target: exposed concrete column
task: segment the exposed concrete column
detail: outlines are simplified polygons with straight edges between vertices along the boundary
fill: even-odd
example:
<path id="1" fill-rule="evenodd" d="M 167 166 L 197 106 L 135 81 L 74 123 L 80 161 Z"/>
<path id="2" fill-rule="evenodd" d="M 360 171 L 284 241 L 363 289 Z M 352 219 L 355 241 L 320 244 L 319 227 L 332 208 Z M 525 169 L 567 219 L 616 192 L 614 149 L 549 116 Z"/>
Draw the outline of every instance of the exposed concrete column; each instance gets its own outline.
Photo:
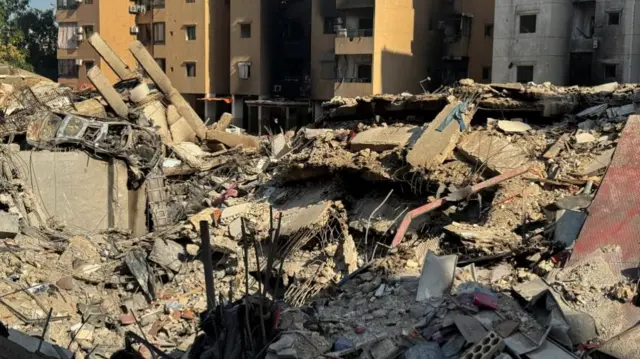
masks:
<path id="1" fill-rule="evenodd" d="M 116 74 L 120 79 L 125 79 L 135 77 L 136 73 L 129 68 L 126 64 L 101 37 L 98 33 L 95 33 L 89 37 L 88 41 L 92 46 L 105 61 L 109 66 Z"/>
<path id="2" fill-rule="evenodd" d="M 134 41 L 129 48 L 133 55 L 142 66 L 153 81 L 175 107 L 180 115 L 185 118 L 190 127 L 193 129 L 197 137 L 202 140 L 206 138 L 206 127 L 199 116 L 176 89 L 172 85 L 170 80 L 158 65 L 153 57 L 146 49 L 142 43 L 138 41 Z"/>
<path id="3" fill-rule="evenodd" d="M 123 100 L 120 95 L 109 82 L 104 73 L 96 65 L 87 72 L 87 76 L 113 110 L 121 117 L 127 118 L 128 114 L 128 107 Z"/>
<path id="4" fill-rule="evenodd" d="M 244 98 L 239 95 L 232 95 L 232 108 L 233 124 L 239 127 L 243 127 L 244 109 Z"/>

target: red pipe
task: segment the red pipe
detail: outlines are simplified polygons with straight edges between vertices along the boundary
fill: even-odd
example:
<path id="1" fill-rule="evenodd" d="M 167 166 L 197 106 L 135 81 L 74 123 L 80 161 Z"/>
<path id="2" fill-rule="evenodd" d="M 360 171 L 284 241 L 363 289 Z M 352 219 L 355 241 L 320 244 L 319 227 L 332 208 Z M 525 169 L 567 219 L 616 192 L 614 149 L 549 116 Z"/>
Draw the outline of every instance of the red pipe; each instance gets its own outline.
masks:
<path id="1" fill-rule="evenodd" d="M 391 246 L 396 247 L 403 239 L 409 226 L 414 218 L 436 209 L 440 207 L 448 201 L 445 197 L 419 207 L 407 213 L 399 226 Z M 475 185 L 471 187 L 470 194 L 474 194 L 507 180 L 523 174 L 529 171 L 529 167 L 523 167 L 505 173 Z"/>

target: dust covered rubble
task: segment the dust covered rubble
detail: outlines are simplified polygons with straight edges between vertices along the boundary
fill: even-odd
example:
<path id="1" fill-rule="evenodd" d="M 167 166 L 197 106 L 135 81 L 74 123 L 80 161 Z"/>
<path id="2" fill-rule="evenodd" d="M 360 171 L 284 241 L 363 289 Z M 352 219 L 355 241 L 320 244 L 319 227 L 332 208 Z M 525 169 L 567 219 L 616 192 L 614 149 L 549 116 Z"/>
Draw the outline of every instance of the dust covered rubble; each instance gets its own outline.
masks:
<path id="1" fill-rule="evenodd" d="M 128 117 L 119 116 L 100 91 L 74 92 L 52 83 L 3 86 L 6 100 L 2 105 L 4 137 L 20 144 L 30 155 L 63 149 L 90 154 L 99 161 L 121 160 L 128 176 L 118 195 L 130 197 L 129 211 L 106 215 L 106 224 L 89 231 L 77 229 L 71 216 L 62 222 L 17 161 L 15 146 L 2 151 L 2 231 L 7 251 L 0 252 L 4 272 L 2 318 L 9 327 L 31 335 L 37 333 L 52 308 L 47 341 L 69 348 L 79 357 L 90 352 L 107 357 L 123 347 L 127 333 L 136 333 L 164 352 L 184 353 L 204 345 L 195 339 L 206 329 L 198 315 L 209 312 L 203 273 L 201 221 L 205 221 L 210 234 L 215 292 L 234 301 L 269 287 L 271 299 L 282 300 L 279 345 L 269 345 L 262 355 L 312 357 L 354 354 L 385 358 L 434 341 L 446 357 L 456 357 L 482 339 L 463 326 L 497 332 L 510 354 L 515 341 L 545 345 L 546 325 L 512 298 L 512 288 L 556 271 L 566 239 L 559 246 L 554 227 L 559 210 L 585 210 L 574 198 L 591 199 L 622 128 L 635 89 L 625 84 L 603 90 L 528 85 L 519 89 L 509 86 L 462 83 L 441 93 L 419 96 L 384 96 L 355 100 L 335 99 L 325 106 L 327 117 L 319 124 L 267 138 L 227 132 L 230 114 L 224 114 L 216 124 L 194 128 L 153 82 L 139 75 L 112 86 L 128 108 Z M 474 263 L 475 269 L 457 270 L 452 293 L 430 303 L 415 302 L 421 267 L 428 249 L 440 255 L 457 255 L 459 265 Z M 406 158 L 421 136 L 435 137 L 439 163 L 428 169 L 413 166 Z M 414 218 L 397 248 L 389 245 L 402 219 L 415 207 L 449 197 L 442 208 Z M 529 171 L 476 194 L 452 199 L 470 186 L 524 165 Z M 460 101 L 469 102 L 459 121 L 455 117 L 440 130 L 428 124 L 446 105 Z M 605 304 L 630 300 L 626 282 L 596 286 Z M 531 117 L 492 120 L 493 113 L 481 110 L 502 108 L 527 108 Z M 561 291 L 569 306 L 579 311 L 581 304 L 578 287 Z M 477 292 L 497 301 L 497 308 L 478 307 L 473 299 Z M 607 107 L 585 112 L 587 102 L 606 101 Z M 115 137 L 130 135 L 134 145 L 118 146 Z M 72 196 L 66 206 L 80 212 L 81 199 Z M 138 344 L 134 347 L 148 356 L 149 346 Z M 371 106 L 369 111 L 353 111 L 353 107 Z M 80 128 L 81 139 L 68 134 Z M 570 352 L 583 343 L 570 343 Z M 445 113 L 436 117 L 444 122 L 449 116 Z M 558 103 L 549 107 L 549 97 Z"/>

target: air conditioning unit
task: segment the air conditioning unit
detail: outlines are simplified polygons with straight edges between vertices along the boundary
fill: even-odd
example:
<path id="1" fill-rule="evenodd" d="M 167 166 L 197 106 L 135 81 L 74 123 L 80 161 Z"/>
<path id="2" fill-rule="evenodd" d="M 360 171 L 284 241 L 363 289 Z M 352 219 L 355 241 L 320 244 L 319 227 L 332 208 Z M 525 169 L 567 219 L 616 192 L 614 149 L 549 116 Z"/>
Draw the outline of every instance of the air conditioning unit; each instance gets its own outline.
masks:
<path id="1" fill-rule="evenodd" d="M 83 59 L 77 59 L 76 58 L 75 63 L 77 66 L 81 66 L 83 63 Z"/>
<path id="2" fill-rule="evenodd" d="M 596 38 L 594 38 L 593 41 L 593 49 L 598 49 L 599 45 L 599 40 Z"/>
<path id="3" fill-rule="evenodd" d="M 84 30 L 82 26 L 78 26 L 80 27 L 77 27 L 76 32 L 78 34 L 83 34 L 84 32 Z"/>
<path id="4" fill-rule="evenodd" d="M 76 37 L 78 42 L 80 42 L 84 40 L 84 34 L 77 34 Z"/>
<path id="5" fill-rule="evenodd" d="M 129 13 L 136 14 L 134 13 L 138 13 L 138 6 L 136 5 L 133 5 L 129 6 Z"/>
<path id="6" fill-rule="evenodd" d="M 274 85 L 273 90 L 274 93 L 278 93 L 282 91 L 282 86 L 280 85 Z"/>
<path id="7" fill-rule="evenodd" d="M 132 26 L 130 29 L 130 33 L 133 34 L 138 34 L 139 32 L 139 27 L 137 26 Z"/>

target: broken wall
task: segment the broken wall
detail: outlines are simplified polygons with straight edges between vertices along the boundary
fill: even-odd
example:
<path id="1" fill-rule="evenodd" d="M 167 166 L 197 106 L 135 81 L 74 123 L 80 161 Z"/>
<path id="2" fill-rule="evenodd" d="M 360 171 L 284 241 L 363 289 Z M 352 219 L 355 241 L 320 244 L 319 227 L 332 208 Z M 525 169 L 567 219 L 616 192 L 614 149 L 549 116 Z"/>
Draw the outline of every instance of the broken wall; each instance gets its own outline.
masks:
<path id="1" fill-rule="evenodd" d="M 24 175 L 35 196 L 41 200 L 46 215 L 67 225 L 67 230 L 74 234 L 89 233 L 113 228 L 134 230 L 134 235 L 145 234 L 145 213 L 146 199 L 138 193 L 145 190 L 129 191 L 127 187 L 127 168 L 123 161 L 114 160 L 109 162 L 94 159 L 82 152 L 49 152 L 19 151 L 18 167 Z"/>

